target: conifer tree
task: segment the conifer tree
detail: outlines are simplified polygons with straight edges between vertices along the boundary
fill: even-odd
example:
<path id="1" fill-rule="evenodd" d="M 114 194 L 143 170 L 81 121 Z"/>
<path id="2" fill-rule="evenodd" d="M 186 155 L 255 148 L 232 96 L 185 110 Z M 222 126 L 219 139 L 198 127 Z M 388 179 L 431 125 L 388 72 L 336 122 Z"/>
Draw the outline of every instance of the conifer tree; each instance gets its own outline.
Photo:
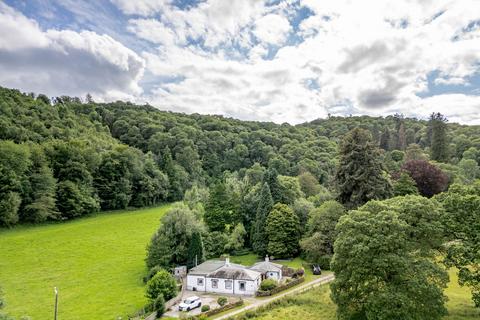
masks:
<path id="1" fill-rule="evenodd" d="M 273 206 L 273 201 L 272 197 L 268 183 L 265 182 L 261 190 L 259 204 L 257 210 L 255 222 L 252 233 L 253 233 L 252 237 L 253 241 L 252 242 L 253 250 L 257 253 L 262 256 L 266 253 L 267 245 L 267 237 L 265 229 L 266 220 Z"/>
<path id="2" fill-rule="evenodd" d="M 402 119 L 399 125 L 397 133 L 396 148 L 398 150 L 405 150 L 406 146 L 406 133 L 404 124 Z"/>
<path id="3" fill-rule="evenodd" d="M 187 268 L 191 268 L 201 263 L 205 260 L 204 249 L 203 242 L 201 234 L 197 229 L 192 235 L 191 239 L 190 240 L 187 255 Z"/>
<path id="4" fill-rule="evenodd" d="M 209 199 L 205 207 L 204 220 L 210 231 L 224 231 L 227 224 L 231 224 L 233 215 L 233 206 L 229 203 L 229 199 L 224 182 L 220 182 L 213 186 L 210 192 Z"/>
<path id="5" fill-rule="evenodd" d="M 269 168 L 266 173 L 264 177 L 264 182 L 268 183 L 270 193 L 274 203 L 281 202 L 282 200 L 282 192 L 280 184 L 278 180 L 278 174 L 277 170 L 273 168 Z"/>
<path id="6" fill-rule="evenodd" d="M 370 135 L 365 129 L 355 128 L 347 134 L 341 144 L 340 151 L 340 161 L 336 175 L 336 179 L 339 190 L 338 200 L 348 208 L 355 208 L 373 199 L 385 199 L 392 195 L 392 186 L 387 178 L 382 164 L 379 159 L 378 151 L 372 144 Z"/>
<path id="7" fill-rule="evenodd" d="M 280 258 L 285 258 L 294 256 L 297 253 L 299 244 L 299 223 L 298 218 L 291 208 L 284 204 L 276 203 L 267 218 L 265 229 L 268 241 L 267 250 L 268 254 Z"/>
<path id="8" fill-rule="evenodd" d="M 389 151 L 390 147 L 390 132 L 387 126 L 385 128 L 380 138 L 380 148 L 381 148 L 386 151 Z"/>
<path id="9" fill-rule="evenodd" d="M 431 159 L 440 162 L 444 162 L 448 161 L 448 155 L 447 132 L 447 126 L 446 124 L 447 120 L 442 114 L 438 113 L 433 113 L 430 118 L 429 124 L 429 128 L 431 128 Z"/>

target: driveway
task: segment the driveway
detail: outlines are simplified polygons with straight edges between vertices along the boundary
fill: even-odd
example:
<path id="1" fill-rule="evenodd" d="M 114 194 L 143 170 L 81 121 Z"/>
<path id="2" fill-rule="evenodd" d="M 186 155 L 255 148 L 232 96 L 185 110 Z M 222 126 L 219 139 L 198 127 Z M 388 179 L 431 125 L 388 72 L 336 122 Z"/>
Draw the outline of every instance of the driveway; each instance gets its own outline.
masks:
<path id="1" fill-rule="evenodd" d="M 280 299 L 288 295 L 297 294 L 312 288 L 322 285 L 331 281 L 334 279 L 334 275 L 330 274 L 301 285 L 291 290 L 274 296 L 270 298 L 264 299 L 253 299 L 253 302 L 241 308 L 225 314 L 221 316 L 215 318 L 215 320 L 224 320 L 236 315 L 238 315 L 248 310 L 251 310 L 270 303 L 278 299 Z"/>
<path id="2" fill-rule="evenodd" d="M 212 309 L 220 307 L 217 302 L 217 299 L 222 296 L 227 297 L 229 303 L 238 301 L 241 298 L 238 296 L 224 295 L 194 291 L 185 291 L 180 302 L 172 306 L 170 310 L 164 313 L 164 316 L 169 317 L 174 317 L 178 318 L 182 315 L 187 316 L 193 316 L 201 314 L 201 307 L 192 310 L 188 312 L 182 312 L 178 311 L 178 305 L 187 298 L 192 296 L 196 296 L 200 297 L 202 305 L 209 305 L 211 310 Z M 255 297 L 243 297 L 243 301 L 255 301 Z"/>

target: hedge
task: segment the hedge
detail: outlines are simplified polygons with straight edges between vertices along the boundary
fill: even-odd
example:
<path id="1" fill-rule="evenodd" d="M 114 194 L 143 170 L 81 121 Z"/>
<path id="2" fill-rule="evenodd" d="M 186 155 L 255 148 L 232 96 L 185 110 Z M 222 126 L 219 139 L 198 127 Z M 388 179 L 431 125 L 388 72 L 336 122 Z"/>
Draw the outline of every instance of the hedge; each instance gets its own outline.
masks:
<path id="1" fill-rule="evenodd" d="M 259 297 L 270 296 L 280 292 L 288 289 L 292 287 L 305 281 L 305 277 L 302 277 L 295 279 L 285 284 L 272 289 L 273 290 L 263 291 L 261 290 L 257 291 L 256 296 Z"/>
<path id="2" fill-rule="evenodd" d="M 232 309 L 243 305 L 244 303 L 243 299 L 239 299 L 241 300 L 235 302 L 226 304 L 223 306 L 218 308 L 212 309 L 206 312 L 205 311 L 205 315 L 210 316 L 220 313 L 224 311 Z"/>

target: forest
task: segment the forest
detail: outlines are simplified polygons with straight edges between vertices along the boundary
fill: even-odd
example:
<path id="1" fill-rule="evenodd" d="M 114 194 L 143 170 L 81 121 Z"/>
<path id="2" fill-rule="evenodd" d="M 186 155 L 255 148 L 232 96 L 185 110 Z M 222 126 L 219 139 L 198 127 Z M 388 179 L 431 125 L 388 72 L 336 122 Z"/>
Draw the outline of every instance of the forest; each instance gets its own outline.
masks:
<path id="1" fill-rule="evenodd" d="M 377 319 L 376 315 L 389 313 L 382 319 L 417 319 L 406 315 L 430 314 L 429 319 L 440 319 L 445 313 L 443 289 L 448 279 L 445 268 L 458 267 L 460 281 L 471 288 L 475 305 L 480 306 L 480 239 L 477 231 L 480 227 L 480 126 L 469 126 L 451 123 L 439 113 L 424 116 L 429 120 L 407 118 L 400 114 L 383 117 L 354 116 L 340 117 L 333 116 L 298 125 L 243 121 L 219 116 L 165 112 L 148 105 L 135 105 L 127 102 L 97 103 L 88 96 L 83 99 L 65 96 L 52 98 L 0 87 L 0 226 L 12 227 L 18 224 L 71 219 L 99 211 L 149 206 L 166 202 L 178 202 L 162 219 L 162 223 L 149 244 L 146 262 L 150 271 L 149 278 L 179 264 L 193 265 L 194 261 L 247 251 L 279 258 L 301 257 L 335 271 L 336 279 L 332 285 L 332 295 L 340 319 Z"/>

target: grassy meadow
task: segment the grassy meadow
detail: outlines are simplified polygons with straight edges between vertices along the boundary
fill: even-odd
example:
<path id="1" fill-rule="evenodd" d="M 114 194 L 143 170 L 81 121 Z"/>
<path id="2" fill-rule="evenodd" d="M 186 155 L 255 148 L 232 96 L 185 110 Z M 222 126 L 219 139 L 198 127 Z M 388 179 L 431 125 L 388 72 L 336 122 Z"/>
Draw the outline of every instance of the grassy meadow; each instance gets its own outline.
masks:
<path id="1" fill-rule="evenodd" d="M 299 319 L 306 320 L 313 320 L 317 319 L 330 320 L 336 320 L 335 311 L 336 307 L 330 298 L 330 291 L 328 285 L 324 285 L 295 296 L 287 297 L 274 302 L 266 307 L 262 307 L 256 311 L 247 312 L 243 318 L 247 319 L 268 320 L 280 319 L 289 320 Z M 446 292 L 449 299 L 447 306 L 449 312 L 448 316 L 444 317 L 444 320 L 475 320 L 480 319 L 480 309 L 475 309 L 471 299 L 471 295 L 468 289 L 458 285 L 455 270 L 450 270 L 450 282 Z"/>
<path id="2" fill-rule="evenodd" d="M 0 231 L 0 284 L 5 294 L 6 306 L 4 311 L 17 318 L 26 314 L 34 320 L 53 319 L 54 297 L 54 286 L 59 288 L 59 319 L 78 320 L 103 319 L 114 319 L 134 312 L 145 304 L 143 279 L 146 269 L 144 261 L 146 245 L 159 224 L 159 220 L 169 206 L 160 207 L 129 211 L 103 213 L 69 222 L 36 226 L 26 226 Z"/>

